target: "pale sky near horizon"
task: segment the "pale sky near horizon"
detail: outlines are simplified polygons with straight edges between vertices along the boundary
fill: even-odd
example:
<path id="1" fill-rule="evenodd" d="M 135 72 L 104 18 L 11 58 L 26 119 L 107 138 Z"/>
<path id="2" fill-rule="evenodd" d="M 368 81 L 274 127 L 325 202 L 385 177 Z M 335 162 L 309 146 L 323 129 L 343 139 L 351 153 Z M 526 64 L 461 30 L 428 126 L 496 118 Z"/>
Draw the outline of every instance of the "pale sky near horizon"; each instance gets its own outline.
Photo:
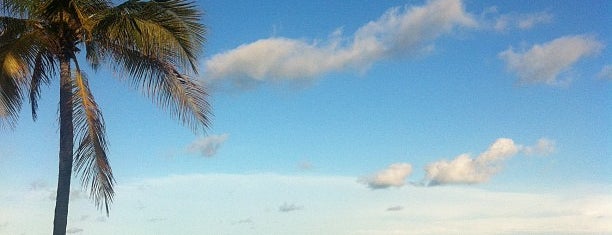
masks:
<path id="1" fill-rule="evenodd" d="M 193 133 L 107 71 L 88 71 L 93 92 L 106 120 L 111 165 L 117 180 L 116 198 L 108 218 L 81 192 L 78 177 L 74 180 L 68 227 L 71 234 L 517 234 L 612 234 L 612 26 L 612 1 L 461 1 L 457 0 L 407 1 L 250 1 L 225 2 L 201 0 L 196 3 L 206 12 L 202 22 L 208 26 L 207 42 L 198 78 L 208 88 L 214 115 L 211 129 L 205 135 Z M 0 133 L 0 234 L 47 234 L 51 231 L 57 170 L 57 81 L 43 90 L 38 120 L 34 123 L 26 105 L 17 128 Z"/>

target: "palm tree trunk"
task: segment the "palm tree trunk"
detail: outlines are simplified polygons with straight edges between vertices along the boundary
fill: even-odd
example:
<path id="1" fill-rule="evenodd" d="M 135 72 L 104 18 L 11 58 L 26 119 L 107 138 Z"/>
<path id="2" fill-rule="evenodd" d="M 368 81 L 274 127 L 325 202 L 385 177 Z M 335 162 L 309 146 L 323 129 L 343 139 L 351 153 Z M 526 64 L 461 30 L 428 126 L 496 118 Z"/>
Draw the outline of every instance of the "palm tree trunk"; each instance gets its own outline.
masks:
<path id="1" fill-rule="evenodd" d="M 70 187 L 73 159 L 73 121 L 72 92 L 72 86 L 70 70 L 70 59 L 66 56 L 60 56 L 60 101 L 59 108 L 60 118 L 59 122 L 60 126 L 59 170 L 58 179 L 53 235 L 65 235 L 66 231 L 70 191 Z"/>

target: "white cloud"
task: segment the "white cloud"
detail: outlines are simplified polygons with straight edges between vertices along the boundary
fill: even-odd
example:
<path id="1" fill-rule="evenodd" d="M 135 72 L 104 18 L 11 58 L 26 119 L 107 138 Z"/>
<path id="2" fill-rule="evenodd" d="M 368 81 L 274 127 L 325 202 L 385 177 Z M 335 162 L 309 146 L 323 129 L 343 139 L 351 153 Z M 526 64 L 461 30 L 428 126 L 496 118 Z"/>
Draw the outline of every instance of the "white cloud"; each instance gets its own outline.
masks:
<path id="1" fill-rule="evenodd" d="M 470 154 L 465 153 L 458 156 L 452 160 L 442 160 L 428 164 L 425 168 L 426 174 L 425 178 L 426 184 L 431 186 L 445 184 L 471 184 L 482 183 L 487 181 L 501 170 L 504 162 L 508 159 L 520 153 L 527 155 L 539 155 L 543 156 L 548 155 L 554 152 L 556 148 L 555 141 L 545 138 L 540 138 L 533 146 L 525 146 L 517 144 L 511 139 L 505 138 L 499 138 L 484 152 L 479 155 L 475 158 L 471 158 Z"/>
<path id="2" fill-rule="evenodd" d="M 485 182 L 500 170 L 500 164 L 506 159 L 513 156 L 519 152 L 520 147 L 515 144 L 513 140 L 505 138 L 499 138 L 487 150 L 474 159 L 468 154 L 461 154 L 451 161 L 443 160 L 432 163 L 426 166 L 426 179 L 430 185 L 447 184 L 472 184 Z"/>
<path id="3" fill-rule="evenodd" d="M 583 58 L 598 52 L 603 48 L 603 44 L 598 41 L 593 37 L 585 35 L 573 35 L 558 38 L 546 43 L 534 45 L 530 50 L 519 52 L 515 52 L 512 47 L 498 54 L 498 57 L 505 61 L 508 70 L 517 74 L 521 83 L 544 83 L 550 85 L 555 85 L 562 84 L 568 81 L 562 81 L 558 78 L 560 74 L 570 69 L 570 67 Z"/>
<path id="4" fill-rule="evenodd" d="M 540 138 L 534 146 L 528 146 L 524 147 L 521 149 L 524 154 L 531 155 L 544 155 L 542 156 L 548 155 L 554 152 L 556 148 L 555 143 L 555 141 L 545 138 Z"/>
<path id="5" fill-rule="evenodd" d="M 196 152 L 201 154 L 205 157 L 210 157 L 214 156 L 225 141 L 229 138 L 229 134 L 222 134 L 220 135 L 211 135 L 204 137 L 202 137 L 192 142 L 188 148 L 188 152 Z"/>
<path id="6" fill-rule="evenodd" d="M 518 153 L 521 146 L 517 146 L 512 139 L 504 138 L 499 138 L 484 152 L 478 156 L 477 161 L 485 163 L 489 163 L 501 161 Z"/>
<path id="7" fill-rule="evenodd" d="M 213 82 L 228 79 L 233 81 L 234 85 L 241 86 L 264 81 L 271 81 L 304 79 L 308 80 L 329 72 L 347 70 L 363 71 L 376 61 L 386 58 L 403 57 L 422 53 L 430 49 L 434 40 L 442 35 L 451 32 L 456 26 L 475 26 L 477 22 L 464 10 L 460 0 L 433 0 L 423 6 L 407 7 L 402 8 L 398 7 L 390 9 L 381 16 L 378 20 L 369 22 L 357 30 L 351 38 L 345 38 L 339 30 L 333 33 L 327 40 L 311 42 L 295 39 L 276 37 L 259 40 L 213 56 L 204 62 L 206 70 L 205 78 Z"/>
<path id="8" fill-rule="evenodd" d="M 504 14 L 499 16 L 495 21 L 493 28 L 498 31 L 503 32 L 513 29 L 517 29 L 524 30 L 533 28 L 535 25 L 549 23 L 553 21 L 553 15 L 549 13 L 545 12 L 535 12 L 537 13 L 519 14 Z"/>
<path id="9" fill-rule="evenodd" d="M 461 1 L 457 0 L 438 0 L 436 1 L 430 1 L 427 5 L 420 7 L 413 7 L 409 9 L 393 8 L 389 10 L 376 21 L 370 22 L 362 27 L 355 33 L 354 40 L 354 46 L 358 48 L 368 48 L 374 45 L 380 45 L 385 56 L 400 56 L 417 52 L 424 46 L 429 44 L 435 39 L 443 34 L 450 32 L 455 26 L 475 26 L 476 22 L 469 14 L 464 11 Z"/>
<path id="10" fill-rule="evenodd" d="M 387 188 L 392 186 L 399 187 L 403 186 L 406 182 L 406 178 L 412 173 L 412 166 L 407 163 L 396 163 L 391 165 L 386 169 L 382 170 L 375 174 L 371 176 L 365 178 L 361 180 L 361 182 L 367 184 L 370 188 L 375 189 Z"/>
<path id="11" fill-rule="evenodd" d="M 605 65 L 599 73 L 597 74 L 598 78 L 608 80 L 612 80 L 612 65 Z"/>

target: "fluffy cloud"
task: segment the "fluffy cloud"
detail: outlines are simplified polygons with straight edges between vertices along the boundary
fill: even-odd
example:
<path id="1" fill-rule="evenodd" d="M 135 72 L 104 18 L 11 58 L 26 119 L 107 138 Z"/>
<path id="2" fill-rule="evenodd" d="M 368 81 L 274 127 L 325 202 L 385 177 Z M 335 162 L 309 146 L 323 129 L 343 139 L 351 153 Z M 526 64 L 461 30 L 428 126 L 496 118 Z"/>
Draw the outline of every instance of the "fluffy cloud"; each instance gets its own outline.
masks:
<path id="1" fill-rule="evenodd" d="M 352 37 L 344 37 L 341 31 L 336 31 L 326 40 L 314 42 L 285 38 L 274 38 L 262 39 L 213 56 L 205 62 L 206 78 L 212 81 L 230 79 L 238 86 L 260 81 L 310 79 L 329 72 L 350 69 L 362 71 L 373 63 L 383 58 L 403 57 L 420 53 L 429 49 L 434 40 L 442 35 L 450 32 L 458 26 L 475 26 L 476 22 L 470 15 L 465 12 L 460 0 L 433 0 L 423 6 L 404 8 L 397 7 L 388 10 L 378 20 L 369 22 L 357 30 Z"/>
<path id="2" fill-rule="evenodd" d="M 553 17 L 550 13 L 544 12 L 535 12 L 537 13 L 519 14 L 507 14 L 501 15 L 496 19 L 493 27 L 495 30 L 503 32 L 508 30 L 515 29 L 525 30 L 533 27 L 538 24 L 543 24 L 552 22 Z"/>
<path id="3" fill-rule="evenodd" d="M 612 80 L 612 65 L 605 65 L 602 69 L 597 75 L 600 79 Z"/>
<path id="4" fill-rule="evenodd" d="M 198 139 L 191 143 L 187 150 L 190 152 L 194 152 L 201 153 L 205 157 L 211 157 L 215 155 L 223 143 L 229 138 L 229 134 L 222 134 L 220 135 L 211 135 L 204 137 Z"/>
<path id="5" fill-rule="evenodd" d="M 469 154 L 462 154 L 451 160 L 442 160 L 428 164 L 425 168 L 426 174 L 426 182 L 429 186 L 444 184 L 473 184 L 485 182 L 501 170 L 502 165 L 504 161 L 520 153 L 528 155 L 547 155 L 555 151 L 555 141 L 544 138 L 539 139 L 534 146 L 524 146 L 515 144 L 512 139 L 504 138 L 499 138 L 484 152 L 473 159 Z"/>
<path id="6" fill-rule="evenodd" d="M 498 57 L 504 60 L 509 71 L 516 73 L 519 77 L 521 83 L 543 83 L 551 85 L 561 84 L 565 81 L 559 81 L 559 75 L 563 72 L 567 71 L 570 67 L 584 57 L 591 55 L 599 51 L 603 48 L 603 44 L 598 41 L 593 37 L 585 35 L 573 35 L 558 38 L 543 44 L 535 45 L 529 50 L 516 53 L 512 47 L 498 54 Z"/>
<path id="7" fill-rule="evenodd" d="M 407 163 L 396 163 L 391 165 L 386 169 L 382 170 L 375 174 L 371 176 L 365 178 L 361 180 L 361 182 L 367 184 L 370 188 L 375 189 L 379 189 L 391 187 L 391 186 L 400 187 L 404 185 L 407 177 L 412 173 L 412 166 Z"/>
<path id="8" fill-rule="evenodd" d="M 519 152 L 520 147 L 515 144 L 513 140 L 505 138 L 499 138 L 488 149 L 477 157 L 473 158 L 468 154 L 462 154 L 450 161 L 443 160 L 432 163 L 426 166 L 426 178 L 429 182 L 429 185 L 448 184 L 471 184 L 485 182 L 492 176 L 499 171 L 501 162 Z"/>
<path id="9" fill-rule="evenodd" d="M 294 204 L 290 204 L 284 203 L 283 205 L 279 206 L 279 212 L 289 212 L 298 210 L 302 210 L 303 208 L 302 206 L 298 206 Z"/>
<path id="10" fill-rule="evenodd" d="M 387 208 L 386 212 L 387 211 L 398 211 L 403 210 L 403 207 L 401 206 L 394 206 Z"/>
<path id="11" fill-rule="evenodd" d="M 517 154 L 547 156 L 556 150 L 555 141 L 545 138 L 539 138 L 534 145 L 528 146 L 517 144 L 511 139 L 507 138 L 499 138 L 492 143 L 487 150 L 475 157 L 467 153 L 461 154 L 450 160 L 441 160 L 430 163 L 425 166 L 425 179 L 420 182 L 412 183 L 416 186 L 431 186 L 447 184 L 473 184 L 482 183 L 487 181 L 501 170 L 505 161 Z M 360 179 L 360 182 L 366 184 L 373 189 L 380 189 L 394 186 L 399 187 L 403 186 L 409 176 L 412 172 L 412 166 L 407 163 L 395 163 L 371 176 Z"/>

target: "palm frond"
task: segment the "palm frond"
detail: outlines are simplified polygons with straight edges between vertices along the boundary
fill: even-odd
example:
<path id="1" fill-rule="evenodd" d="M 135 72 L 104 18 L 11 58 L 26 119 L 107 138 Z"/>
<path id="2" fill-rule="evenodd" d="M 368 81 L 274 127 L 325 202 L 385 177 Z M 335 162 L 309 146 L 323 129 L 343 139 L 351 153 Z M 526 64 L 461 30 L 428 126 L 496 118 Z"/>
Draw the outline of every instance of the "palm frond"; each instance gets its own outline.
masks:
<path id="1" fill-rule="evenodd" d="M 209 126 L 210 107 L 206 100 L 207 94 L 202 86 L 184 74 L 191 72 L 197 72 L 197 56 L 201 51 L 204 40 L 205 28 L 198 22 L 200 15 L 192 3 L 181 0 L 155 1 L 145 2 L 136 0 L 127 2 L 111 9 L 99 19 L 97 26 L 94 28 L 95 38 L 89 47 L 98 57 L 91 57 L 90 63 L 102 60 L 109 60 L 114 69 L 132 77 L 131 83 L 153 99 L 163 109 L 169 110 L 171 114 L 193 130 Z"/>
<path id="2" fill-rule="evenodd" d="M 21 19 L 9 17 L 0 17 L 0 71 L 2 75 L 3 83 L 14 83 L 17 87 L 17 93 L 13 92 L 12 99 L 22 99 L 25 92 L 29 90 L 33 118 L 36 119 L 36 110 L 40 83 L 46 83 L 49 79 L 49 74 L 55 72 L 52 54 L 53 44 L 49 42 L 40 22 L 33 20 Z M 3 104 L 6 113 L 19 111 L 21 106 L 21 102 L 13 101 L 11 106 L 8 100 L 9 92 L 7 89 L 15 89 L 8 85 L 3 86 L 4 97 Z"/>
<path id="3" fill-rule="evenodd" d="M 23 19 L 5 16 L 0 16 L 0 45 L 5 44 L 7 41 L 16 39 L 22 34 L 30 30 L 32 21 L 30 20 Z"/>
<path id="4" fill-rule="evenodd" d="M 21 53 L 18 51 L 8 51 L 10 52 L 0 54 L 0 58 L 2 62 L 2 71 L 8 78 L 13 79 L 16 83 L 21 84 L 25 82 L 28 77 L 30 73 L 29 66 L 30 65 L 28 55 L 26 54 L 26 58 L 22 57 L 22 55 L 16 53 Z"/>
<path id="5" fill-rule="evenodd" d="M 62 16 L 60 18 L 56 18 L 56 20 L 62 18 L 64 18 L 60 20 L 65 21 L 71 18 L 72 14 L 74 12 L 67 12 L 71 10 L 70 5 L 72 1 L 68 0 L 46 0 L 39 11 L 42 17 L 46 19 L 51 19 L 60 15 L 60 12 Z M 65 13 L 69 13 L 69 14 L 65 14 Z"/>
<path id="6" fill-rule="evenodd" d="M 10 17 L 0 17 L 0 58 L 7 58 L 12 55 L 17 60 L 23 62 L 26 67 L 33 67 L 35 59 L 41 50 L 53 51 L 56 46 L 51 42 L 55 39 L 49 39 L 53 36 L 47 34 L 44 29 L 41 22 L 30 20 L 19 19 Z"/>
<path id="7" fill-rule="evenodd" d="M 208 95 L 202 86 L 195 82 L 190 78 L 185 75 L 180 74 L 175 70 L 170 67 L 166 67 L 167 71 L 172 71 L 169 75 L 163 78 L 164 90 L 165 91 L 162 95 L 162 105 L 166 107 L 172 107 L 171 112 L 181 121 L 189 126 L 195 131 L 199 124 L 205 128 L 209 127 L 210 123 L 210 115 L 211 117 L 210 106 L 206 99 Z"/>
<path id="8" fill-rule="evenodd" d="M 98 15 L 102 14 L 107 11 L 111 8 L 111 2 L 104 0 L 74 0 L 70 1 L 68 10 L 73 16 L 79 24 L 79 27 L 76 33 L 79 34 L 83 41 L 87 42 L 88 41 L 93 40 L 93 29 L 97 23 L 100 17 Z"/>
<path id="9" fill-rule="evenodd" d="M 14 128 L 17 122 L 22 105 L 22 101 L 23 93 L 22 86 L 19 86 L 13 78 L 5 73 L 4 70 L 0 70 L 0 127 L 5 127 Z"/>
<path id="10" fill-rule="evenodd" d="M 175 38 L 177 46 L 181 48 L 181 57 L 187 58 L 189 63 L 194 71 L 197 71 L 197 57 L 200 52 L 205 41 L 205 37 L 206 29 L 199 21 L 201 17 L 201 13 L 192 2 L 181 0 L 172 0 L 168 1 L 149 1 L 145 12 L 145 17 L 154 15 L 154 18 L 144 18 L 150 20 L 154 25 L 158 25 L 165 29 L 169 34 Z M 157 34 L 160 30 L 153 28 L 152 33 Z"/>
<path id="11" fill-rule="evenodd" d="M 17 121 L 22 105 L 23 96 L 25 88 L 24 84 L 29 73 L 27 62 L 9 51 L 4 53 L 0 53 L 0 125 L 13 128 Z"/>
<path id="12" fill-rule="evenodd" d="M 26 21 L 20 19 L 9 17 L 0 17 L 0 125 L 12 128 L 16 125 L 17 119 L 22 106 L 25 86 L 30 70 L 33 39 L 26 37 L 22 40 L 19 38 L 20 34 L 27 33 Z"/>
<path id="13" fill-rule="evenodd" d="M 29 95 L 31 107 L 32 116 L 33 120 L 37 120 L 37 114 L 38 100 L 40 97 L 40 86 L 43 84 L 49 84 L 52 76 L 55 72 L 55 62 L 52 55 L 46 51 L 41 51 L 36 57 L 29 88 Z"/>
<path id="14" fill-rule="evenodd" d="M 208 95 L 202 86 L 187 76 L 178 72 L 173 65 L 163 58 L 159 58 L 143 55 L 137 51 L 124 49 L 111 54 L 113 60 L 116 61 L 115 69 L 127 74 L 131 79 L 131 84 L 137 88 L 141 89 L 145 94 L 153 98 L 153 101 L 163 109 L 167 110 L 176 118 L 191 129 L 195 131 L 200 127 L 206 128 L 209 126 L 210 106 L 206 99 Z"/>
<path id="15" fill-rule="evenodd" d="M 73 109 L 75 132 L 75 138 L 79 140 L 79 145 L 74 155 L 75 171 L 81 175 L 82 185 L 90 190 L 90 196 L 99 208 L 105 208 L 107 215 L 109 212 L 109 205 L 113 201 L 114 191 L 113 187 L 115 181 L 108 160 L 106 153 L 107 147 L 105 137 L 104 121 L 102 115 L 94 98 L 90 91 L 86 77 L 77 67 L 73 80 L 74 84 Z"/>
<path id="16" fill-rule="evenodd" d="M 96 71 L 99 69 L 100 65 L 103 61 L 102 60 L 101 53 L 100 44 L 95 42 L 85 42 L 86 54 L 86 59 L 90 66 Z"/>
<path id="17" fill-rule="evenodd" d="M 82 24 L 82 36 L 86 51 L 86 59 L 94 70 L 98 69 L 102 59 L 100 56 L 100 47 L 101 45 L 94 36 L 94 28 L 98 25 L 101 18 L 111 9 L 111 2 L 104 0 L 80 0 L 73 3 L 74 7 L 78 9 L 77 11 L 79 20 Z"/>
<path id="18" fill-rule="evenodd" d="M 45 0 L 31 0 L 27 1 L 19 0 L 0 0 L 0 12 L 11 15 L 16 16 L 23 17 L 23 18 L 27 17 L 32 13 L 39 9 L 42 4 Z"/>
<path id="19" fill-rule="evenodd" d="M 109 10 L 99 22 L 95 30 L 98 34 L 98 39 L 102 44 L 113 45 L 123 45 L 128 48 L 139 51 L 148 56 L 167 57 L 180 70 L 197 72 L 197 57 L 202 50 L 205 40 L 204 35 L 206 31 L 204 26 L 198 22 L 200 14 L 192 3 L 181 0 L 170 0 L 166 1 L 129 1 Z"/>

